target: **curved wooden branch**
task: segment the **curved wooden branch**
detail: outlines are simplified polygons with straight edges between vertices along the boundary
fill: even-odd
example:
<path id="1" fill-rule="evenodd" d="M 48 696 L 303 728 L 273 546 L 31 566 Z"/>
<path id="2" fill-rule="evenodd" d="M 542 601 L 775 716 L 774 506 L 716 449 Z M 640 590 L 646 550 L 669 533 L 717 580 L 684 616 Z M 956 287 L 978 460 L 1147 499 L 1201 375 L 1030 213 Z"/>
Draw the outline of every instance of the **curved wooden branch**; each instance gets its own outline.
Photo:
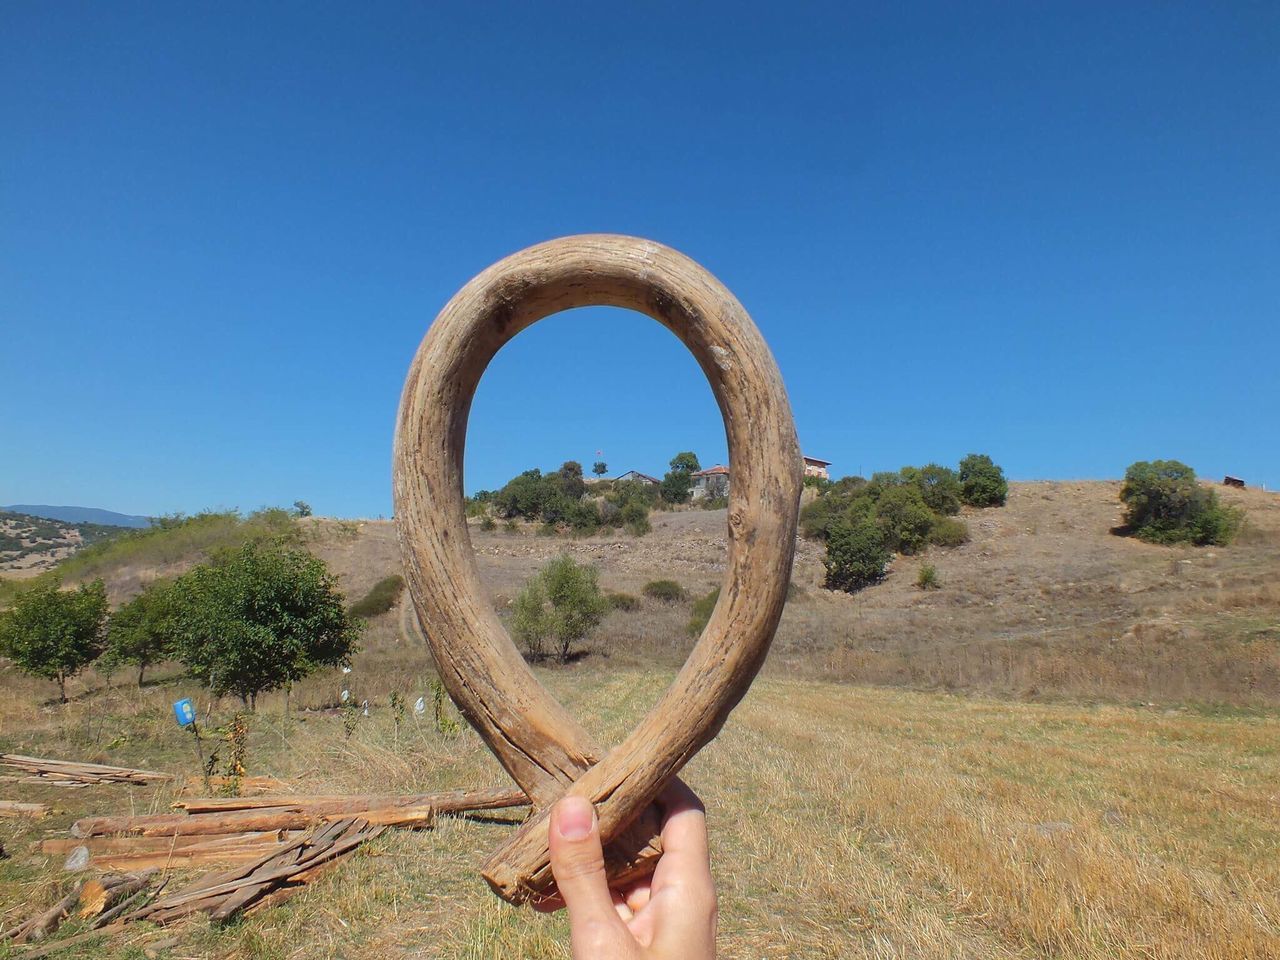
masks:
<path id="1" fill-rule="evenodd" d="M 547 808 L 567 791 L 584 796 L 596 804 L 614 881 L 651 869 L 656 854 L 654 798 L 691 757 L 715 735 L 760 668 L 783 610 L 793 561 L 802 467 L 790 406 L 774 358 L 747 313 L 727 289 L 695 262 L 671 249 L 643 239 L 612 235 L 583 235 L 540 244 L 506 258 L 472 279 L 444 308 L 421 343 L 406 381 L 398 419 L 394 464 L 395 512 L 410 591 L 446 688 L 460 709 L 533 803 L 536 813 L 486 864 L 483 873 L 498 894 L 515 903 L 553 893 L 547 845 Z M 519 332 L 550 314 L 591 304 L 622 307 L 650 315 L 676 334 L 692 352 L 709 381 L 725 422 L 733 480 L 728 511 L 728 565 L 718 604 L 691 655 L 667 692 L 621 745 L 605 754 L 534 676 L 484 597 L 470 542 L 463 503 L 463 455 L 469 408 L 482 374 L 497 351 Z"/>

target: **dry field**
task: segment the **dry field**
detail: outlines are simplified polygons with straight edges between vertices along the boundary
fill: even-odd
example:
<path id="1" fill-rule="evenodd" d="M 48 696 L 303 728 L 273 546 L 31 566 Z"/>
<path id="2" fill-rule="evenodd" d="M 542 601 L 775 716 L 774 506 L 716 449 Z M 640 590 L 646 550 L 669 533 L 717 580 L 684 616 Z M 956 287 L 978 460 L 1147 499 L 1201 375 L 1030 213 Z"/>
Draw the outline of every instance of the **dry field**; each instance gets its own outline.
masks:
<path id="1" fill-rule="evenodd" d="M 696 758 L 686 777 L 709 804 L 725 958 L 946 958 L 1106 958 L 1260 960 L 1280 957 L 1280 718 L 1263 714 L 1005 702 L 978 697 L 768 678 L 758 682 L 717 741 Z M 387 834 L 289 904 L 219 929 L 199 921 L 177 929 L 178 945 L 162 956 L 198 958 L 566 958 L 564 921 L 506 907 L 494 899 L 475 872 L 483 854 L 513 827 L 499 818 L 443 821 L 433 832 Z M 254 721 L 249 773 L 274 773 L 309 791 L 410 790 L 501 782 L 500 771 L 473 733 L 442 736 L 427 722 L 410 722 L 397 737 L 387 710 L 376 710 L 345 740 L 339 718 L 319 712 L 283 719 L 279 700 L 267 703 Z M 65 708 L 35 706 L 35 690 L 21 680 L 6 706 L 0 748 L 187 771 L 195 767 L 190 741 L 165 715 L 180 685 L 97 693 Z M 0 917 L 6 925 L 54 898 L 60 863 L 31 852 L 37 838 L 63 835 L 71 820 L 86 813 L 160 810 L 172 799 L 172 788 L 95 787 L 77 791 L 5 784 L 4 796 L 50 802 L 62 812 L 43 821 L 0 821 L 0 838 L 12 858 L 0 863 Z M 589 661 L 539 674 L 603 740 L 621 737 L 669 679 L 668 672 L 617 669 Z M 65 956 L 126 958 L 175 932 L 136 929 L 125 939 Z"/>
<path id="2" fill-rule="evenodd" d="M 1015 484 L 1008 508 L 967 515 L 974 540 L 961 548 L 897 561 L 887 582 L 851 598 L 821 591 L 821 549 L 800 544 L 794 593 L 767 668 L 718 740 L 696 758 L 686 776 L 709 806 L 725 958 L 900 958 L 914 960 L 1010 958 L 1280 959 L 1280 497 L 1252 491 L 1224 495 L 1247 508 L 1251 526 L 1231 549 L 1158 548 L 1108 535 L 1118 513 L 1112 483 Z M 566 958 L 564 923 L 496 902 L 477 875 L 477 864 L 513 825 L 489 817 L 443 821 L 434 831 L 385 835 L 288 905 L 218 929 L 200 921 L 170 931 L 146 930 L 63 957 L 138 958 L 146 945 L 177 937 L 165 956 L 191 958 Z M 403 609 L 374 620 L 352 674 L 315 676 L 295 690 L 290 718 L 280 696 L 265 696 L 253 726 L 248 773 L 277 775 L 304 792 L 397 792 L 501 784 L 503 774 L 473 733 L 440 734 L 427 718 L 395 731 L 386 700 L 395 691 L 412 700 L 428 691 L 433 667 Z M 196 773 L 192 742 L 171 720 L 171 701 L 200 691 L 163 668 L 142 691 L 88 674 L 73 683 L 71 705 L 52 704 L 50 687 L 0 666 L 0 750 Z M 713 587 L 724 567 L 723 512 L 660 514 L 649 538 L 563 540 L 522 532 L 473 533 L 485 581 L 500 611 L 540 563 L 563 550 L 597 564 L 604 587 L 639 594 L 645 581 L 670 576 L 697 595 Z M 538 673 L 604 742 L 617 742 L 654 699 L 688 649 L 688 605 L 645 601 L 636 613 L 611 613 L 582 661 Z M 69 878 L 32 846 L 84 814 L 162 811 L 174 788 L 95 787 L 74 791 L 3 782 L 0 798 L 52 803 L 58 812 L 43 821 L 0 820 L 0 928 L 53 901 Z M 303 520 L 311 548 L 331 562 L 353 600 L 400 564 L 391 524 Z M 162 567 L 119 569 L 108 576 L 114 600 L 193 559 L 178 557 Z M 373 707 L 348 740 L 334 708 L 343 685 Z M 938 567 L 942 589 L 925 593 L 913 586 L 919 563 Z M 233 703 L 216 707 L 214 725 L 230 720 Z"/>

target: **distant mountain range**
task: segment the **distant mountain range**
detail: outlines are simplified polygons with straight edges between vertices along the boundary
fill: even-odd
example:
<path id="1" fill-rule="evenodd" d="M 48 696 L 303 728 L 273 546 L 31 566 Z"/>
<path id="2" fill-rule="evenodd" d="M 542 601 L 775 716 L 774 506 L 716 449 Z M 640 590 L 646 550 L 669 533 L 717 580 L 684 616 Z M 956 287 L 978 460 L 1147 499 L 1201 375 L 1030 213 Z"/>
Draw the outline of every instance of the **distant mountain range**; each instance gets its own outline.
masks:
<path id="1" fill-rule="evenodd" d="M 0 507 L 0 510 L 41 518 L 63 521 L 69 523 L 88 523 L 126 527 L 143 528 L 150 526 L 150 518 L 142 516 L 128 515 L 99 508 L 76 506 L 61 506 L 21 504 Z"/>

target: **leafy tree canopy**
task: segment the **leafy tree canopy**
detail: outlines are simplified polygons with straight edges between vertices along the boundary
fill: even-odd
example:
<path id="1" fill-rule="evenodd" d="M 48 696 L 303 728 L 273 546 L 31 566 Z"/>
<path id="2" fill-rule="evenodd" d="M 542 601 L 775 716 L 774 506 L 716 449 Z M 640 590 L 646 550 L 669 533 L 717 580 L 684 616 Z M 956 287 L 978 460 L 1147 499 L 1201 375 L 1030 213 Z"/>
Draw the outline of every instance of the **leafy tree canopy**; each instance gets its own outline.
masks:
<path id="1" fill-rule="evenodd" d="M 178 645 L 180 656 L 194 675 L 208 684 L 215 695 L 235 694 L 252 707 L 258 694 L 299 680 L 319 667 L 345 665 L 356 651 L 362 623 L 349 615 L 335 579 L 321 560 L 303 550 L 278 545 L 249 543 L 183 575 L 174 586 L 179 618 Z"/>
<path id="2" fill-rule="evenodd" d="M 1142 539 L 1158 543 L 1227 544 L 1234 538 L 1243 520 L 1242 512 L 1220 503 L 1216 492 L 1199 484 L 1192 468 L 1176 460 L 1138 461 L 1127 468 L 1120 496 L 1126 507 L 1125 522 L 1127 530 Z"/>
<path id="3" fill-rule="evenodd" d="M 0 650 L 28 674 L 57 681 L 62 701 L 66 702 L 66 681 L 96 659 L 102 653 L 107 605 L 105 587 L 101 579 L 82 585 L 73 591 L 62 591 L 60 578 L 52 577 L 18 594 L 11 609 L 0 617 Z"/>

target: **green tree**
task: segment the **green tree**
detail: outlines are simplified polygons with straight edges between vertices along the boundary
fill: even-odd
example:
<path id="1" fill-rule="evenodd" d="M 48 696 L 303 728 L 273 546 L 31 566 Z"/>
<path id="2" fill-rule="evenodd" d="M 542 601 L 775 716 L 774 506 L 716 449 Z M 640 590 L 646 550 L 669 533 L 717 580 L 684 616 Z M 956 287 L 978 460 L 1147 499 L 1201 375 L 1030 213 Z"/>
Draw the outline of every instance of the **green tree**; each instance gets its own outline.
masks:
<path id="1" fill-rule="evenodd" d="M 945 516 L 957 514 L 960 510 L 963 490 L 956 471 L 933 462 L 916 470 L 914 480 L 926 505 L 937 514 Z"/>
<path id="2" fill-rule="evenodd" d="M 835 522 L 828 531 L 826 556 L 824 560 L 827 587 L 852 593 L 882 579 L 891 557 L 879 526 L 868 517 L 860 517 L 851 520 L 843 518 Z"/>
<path id="3" fill-rule="evenodd" d="M 993 462 L 990 456 L 983 454 L 969 454 L 959 463 L 959 480 L 962 488 L 961 496 L 965 504 L 977 507 L 1003 506 L 1007 500 L 1008 485 L 1002 469 Z"/>
<path id="4" fill-rule="evenodd" d="M 608 471 L 608 466 L 606 462 L 602 461 L 597 461 L 593 464 L 592 471 L 596 477 L 603 477 Z"/>
<path id="5" fill-rule="evenodd" d="M 137 682 L 141 688 L 147 667 L 171 658 L 176 648 L 179 622 L 176 608 L 172 581 L 157 581 L 111 614 L 107 621 L 106 648 L 98 666 L 110 673 L 120 665 L 130 664 L 138 667 Z"/>
<path id="6" fill-rule="evenodd" d="M 666 502 L 672 504 L 681 504 L 689 501 L 693 483 L 691 475 L 701 469 L 697 456 L 693 451 L 684 451 L 676 454 L 669 463 L 670 470 L 663 478 L 659 487 L 661 498 Z"/>
<path id="7" fill-rule="evenodd" d="M 0 617 L 0 652 L 11 659 L 26 673 L 58 682 L 61 702 L 67 702 L 66 681 L 96 659 L 102 653 L 107 605 L 105 587 L 100 579 L 71 591 L 62 591 L 60 579 L 53 577 L 19 594 L 15 599 L 12 608 Z"/>
<path id="8" fill-rule="evenodd" d="M 535 468 L 524 472 L 511 480 L 493 495 L 492 502 L 494 507 L 503 518 L 522 517 L 528 519 L 535 519 L 540 516 L 544 502 L 548 499 L 549 490 L 540 470 Z"/>
<path id="9" fill-rule="evenodd" d="M 307 502 L 300 500 L 295 500 L 293 504 L 295 514 L 299 517 L 310 517 L 313 513 L 311 506 Z"/>
<path id="10" fill-rule="evenodd" d="M 874 509 L 875 519 L 882 532 L 886 548 L 905 554 L 917 553 L 927 545 L 929 535 L 935 523 L 935 516 L 925 503 L 917 486 L 913 485 L 907 486 L 896 486 L 885 489 L 876 502 Z"/>
<path id="11" fill-rule="evenodd" d="M 582 464 L 576 461 L 566 461 L 561 467 L 558 474 L 562 491 L 568 498 L 575 501 L 581 498 L 586 491 Z"/>
<path id="12" fill-rule="evenodd" d="M 545 656 L 548 642 L 555 645 L 557 658 L 562 664 L 569 660 L 573 644 L 583 640 L 601 621 L 610 608 L 608 602 L 599 589 L 596 570 L 593 566 L 579 564 L 566 554 L 551 561 L 531 579 L 517 596 L 514 604 L 513 629 L 535 659 Z"/>
<path id="13" fill-rule="evenodd" d="M 692 479 L 689 473 L 683 470 L 672 470 L 665 475 L 660 484 L 660 493 L 663 500 L 671 504 L 681 504 L 689 501 L 692 487 Z"/>
<path id="14" fill-rule="evenodd" d="M 670 470 L 689 474 L 698 472 L 701 468 L 698 458 L 694 452 L 690 451 L 683 451 L 674 456 L 669 464 Z"/>
<path id="15" fill-rule="evenodd" d="M 1138 461 L 1127 468 L 1120 496 L 1126 507 L 1125 524 L 1127 531 L 1147 541 L 1165 544 L 1183 542 L 1199 545 L 1226 545 L 1234 538 L 1243 520 L 1242 512 L 1221 504 L 1215 492 L 1198 484 L 1193 469 L 1177 460 Z"/>
<path id="16" fill-rule="evenodd" d="M 236 694 L 252 709 L 259 693 L 294 683 L 320 667 L 346 665 L 356 650 L 363 623 L 349 615 L 335 578 L 322 561 L 305 551 L 276 544 L 249 543 L 237 550 L 221 553 L 210 563 L 198 566 L 177 580 L 174 588 L 178 619 L 178 654 L 194 676 L 207 683 L 213 695 Z"/>

